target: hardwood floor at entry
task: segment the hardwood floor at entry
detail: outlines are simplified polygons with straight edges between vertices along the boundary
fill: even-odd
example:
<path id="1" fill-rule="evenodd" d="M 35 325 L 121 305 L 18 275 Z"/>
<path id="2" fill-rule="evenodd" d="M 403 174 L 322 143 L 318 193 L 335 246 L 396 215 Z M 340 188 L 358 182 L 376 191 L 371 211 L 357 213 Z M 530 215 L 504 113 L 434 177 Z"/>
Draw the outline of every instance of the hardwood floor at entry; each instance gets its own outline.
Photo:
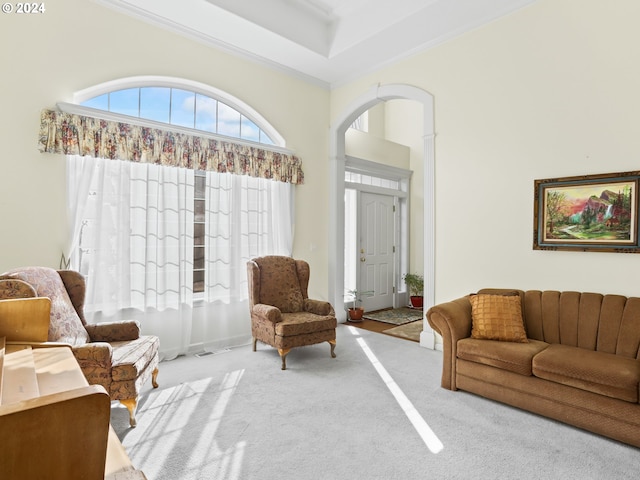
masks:
<path id="1" fill-rule="evenodd" d="M 345 323 L 345 325 L 353 326 L 359 328 L 363 328 L 363 329 L 379 333 L 382 333 L 383 331 L 393 327 L 393 325 L 373 320 L 364 319 L 361 321 L 355 322 L 348 320 Z"/>

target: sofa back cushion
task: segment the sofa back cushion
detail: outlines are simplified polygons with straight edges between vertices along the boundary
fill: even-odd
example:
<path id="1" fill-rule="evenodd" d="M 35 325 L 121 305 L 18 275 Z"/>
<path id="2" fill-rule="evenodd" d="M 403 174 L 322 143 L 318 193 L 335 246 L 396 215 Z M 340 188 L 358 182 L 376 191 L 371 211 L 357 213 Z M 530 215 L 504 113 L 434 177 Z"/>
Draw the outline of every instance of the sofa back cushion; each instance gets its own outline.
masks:
<path id="1" fill-rule="evenodd" d="M 640 359 L 640 298 L 590 293 L 529 290 L 524 293 L 525 324 L 528 337 L 534 339 L 554 344 L 560 344 Z"/>
<path id="2" fill-rule="evenodd" d="M 48 297 L 51 301 L 51 308 L 48 340 L 67 343 L 73 345 L 80 345 L 90 342 L 90 338 L 79 317 L 71 301 L 62 279 L 56 270 L 44 267 L 26 267 L 4 273 L 1 278 L 12 278 L 25 281 L 34 288 L 38 297 Z"/>

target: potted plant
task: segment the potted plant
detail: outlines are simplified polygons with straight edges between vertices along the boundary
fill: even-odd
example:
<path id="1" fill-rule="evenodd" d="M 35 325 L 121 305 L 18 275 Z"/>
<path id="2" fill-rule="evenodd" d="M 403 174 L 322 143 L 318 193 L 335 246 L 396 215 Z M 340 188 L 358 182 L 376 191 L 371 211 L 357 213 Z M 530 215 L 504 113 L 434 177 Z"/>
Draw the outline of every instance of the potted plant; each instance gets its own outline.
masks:
<path id="1" fill-rule="evenodd" d="M 347 290 L 347 294 L 352 298 L 352 306 L 348 308 L 349 320 L 353 322 L 358 322 L 362 321 L 364 309 L 357 304 L 362 303 L 362 297 L 372 295 L 374 291 L 367 291 L 361 292 L 356 289 Z"/>
<path id="2" fill-rule="evenodd" d="M 413 308 L 423 308 L 423 300 L 424 280 L 422 275 L 416 274 L 408 273 L 404 275 L 404 280 L 407 287 L 409 291 L 411 304 Z"/>

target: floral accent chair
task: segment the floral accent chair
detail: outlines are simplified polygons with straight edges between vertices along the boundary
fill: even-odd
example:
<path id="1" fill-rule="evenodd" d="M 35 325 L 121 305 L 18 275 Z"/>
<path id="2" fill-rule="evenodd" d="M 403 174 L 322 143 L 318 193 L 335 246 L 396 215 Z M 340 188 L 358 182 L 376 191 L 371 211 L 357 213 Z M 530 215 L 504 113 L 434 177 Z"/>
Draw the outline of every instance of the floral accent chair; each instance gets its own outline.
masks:
<path id="1" fill-rule="evenodd" d="M 110 395 L 112 400 L 118 400 L 128 408 L 131 427 L 136 427 L 135 413 L 141 388 L 150 378 L 154 388 L 158 387 L 157 381 L 159 357 L 159 338 L 151 335 L 141 335 L 139 324 L 135 321 L 108 322 L 97 324 L 87 324 L 84 317 L 83 308 L 85 296 L 85 279 L 80 273 L 69 270 L 56 270 L 44 267 L 26 267 L 6 272 L 0 276 L 0 299 L 32 297 L 48 297 L 51 301 L 50 319 L 48 341 L 69 344 L 89 384 L 98 384 L 103 386 Z"/>
<path id="2" fill-rule="evenodd" d="M 247 263 L 249 294 L 249 300 L 254 352 L 258 340 L 277 349 L 282 359 L 282 370 L 286 370 L 286 357 L 292 348 L 326 342 L 331 345 L 331 357 L 335 358 L 336 332 L 337 322 L 334 309 L 330 303 L 308 298 L 308 286 L 310 275 L 310 268 L 308 262 L 284 256 L 265 256 L 252 259 Z"/>

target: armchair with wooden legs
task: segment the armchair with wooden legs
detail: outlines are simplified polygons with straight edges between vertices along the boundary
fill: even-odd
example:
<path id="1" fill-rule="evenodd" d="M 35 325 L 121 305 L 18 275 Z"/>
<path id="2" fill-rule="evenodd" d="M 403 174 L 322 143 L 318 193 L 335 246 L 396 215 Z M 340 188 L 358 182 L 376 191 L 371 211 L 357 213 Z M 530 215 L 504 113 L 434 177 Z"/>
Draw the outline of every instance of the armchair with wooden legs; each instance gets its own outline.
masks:
<path id="1" fill-rule="evenodd" d="M 292 348 L 326 342 L 331 345 L 331 357 L 335 358 L 336 332 L 337 322 L 332 305 L 327 302 L 308 298 L 308 287 L 310 275 L 310 268 L 307 262 L 284 256 L 265 256 L 252 259 L 247 264 L 249 291 L 249 300 L 253 341 L 253 351 L 256 351 L 257 340 L 278 349 L 282 362 L 281 370 L 286 370 L 286 357 Z"/>
<path id="2" fill-rule="evenodd" d="M 44 267 L 25 267 L 6 272 L 0 276 L 0 299 L 34 297 L 48 297 L 51 301 L 48 341 L 71 345 L 73 353 L 88 383 L 102 385 L 112 400 L 118 400 L 128 408 L 131 427 L 136 427 L 135 413 L 139 395 L 143 385 L 150 379 L 154 388 L 158 387 L 157 381 L 159 357 L 159 338 L 152 335 L 141 335 L 139 323 L 132 321 L 126 321 L 95 324 L 87 324 L 84 317 L 85 279 L 80 273 L 69 270 L 56 270 Z"/>

